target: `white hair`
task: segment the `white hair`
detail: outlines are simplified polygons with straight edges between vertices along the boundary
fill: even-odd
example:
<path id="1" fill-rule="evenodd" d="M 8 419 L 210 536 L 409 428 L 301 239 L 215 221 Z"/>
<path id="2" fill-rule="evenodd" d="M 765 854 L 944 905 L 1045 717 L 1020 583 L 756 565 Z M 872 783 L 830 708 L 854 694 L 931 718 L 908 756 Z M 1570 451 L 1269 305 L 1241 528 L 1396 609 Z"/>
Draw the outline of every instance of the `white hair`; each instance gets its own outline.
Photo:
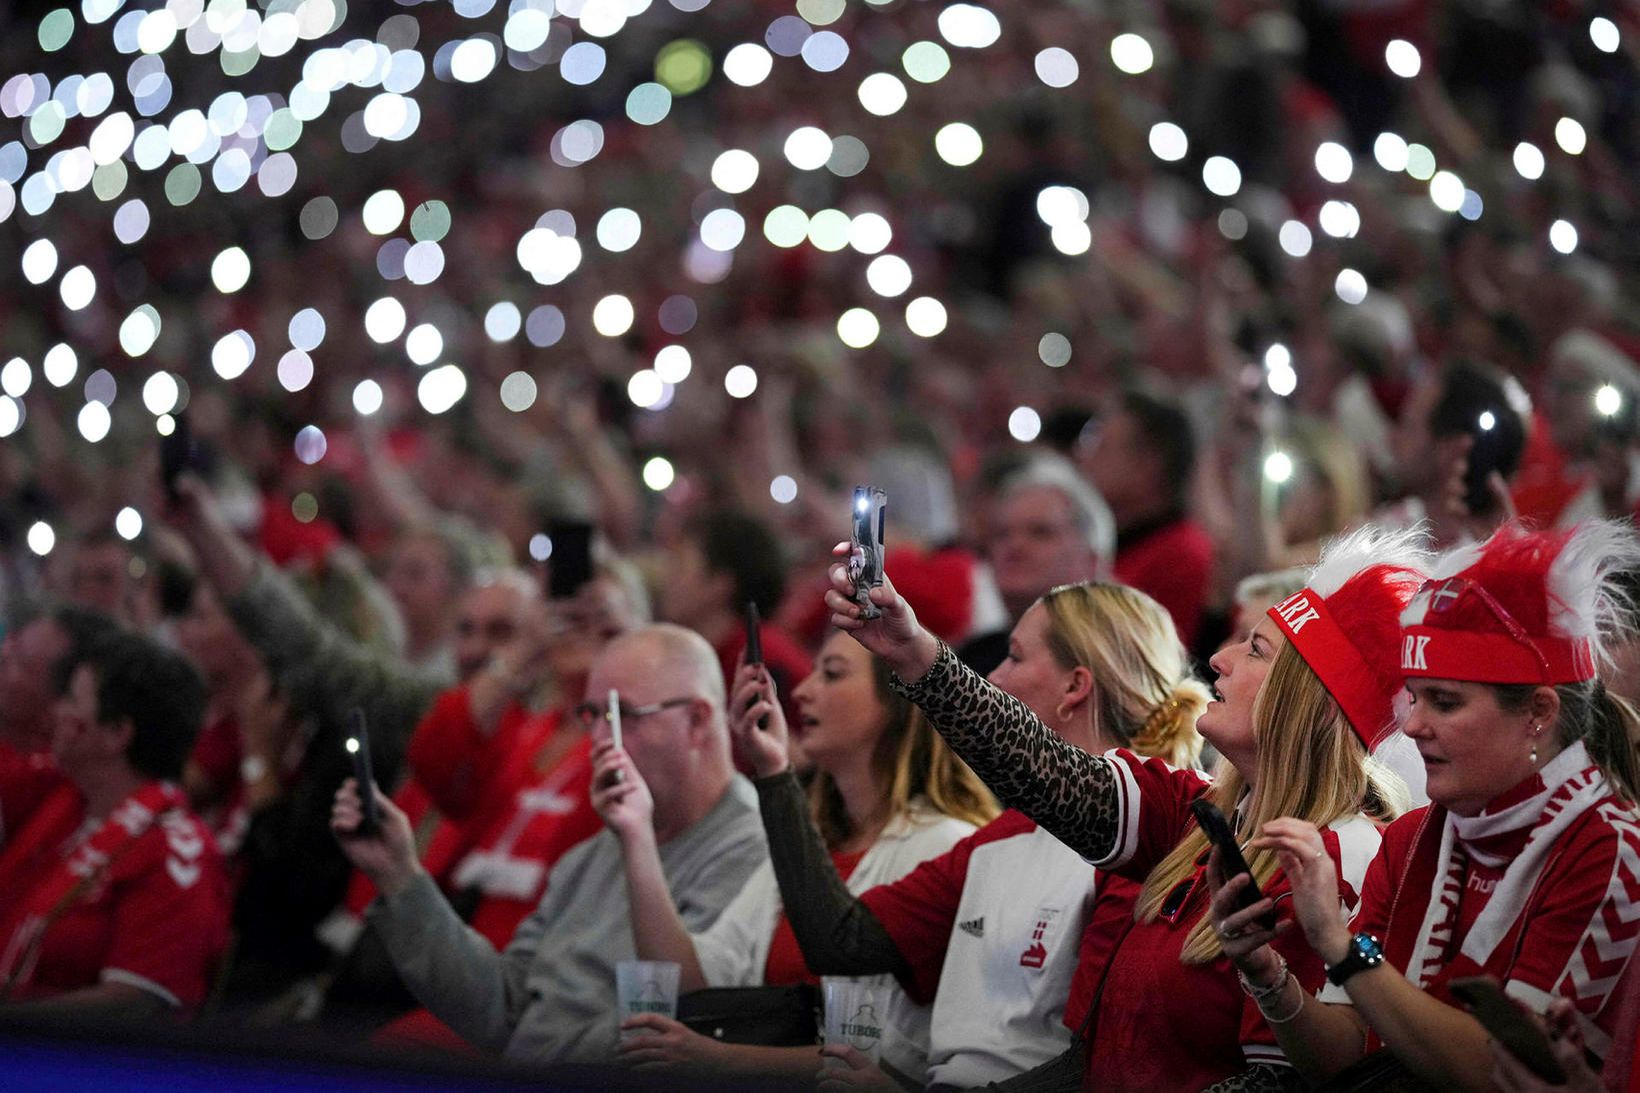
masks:
<path id="1" fill-rule="evenodd" d="M 1028 489 L 1047 487 L 1056 490 L 1064 496 L 1069 506 L 1074 524 L 1085 539 L 1089 548 L 1102 565 L 1107 565 L 1114 556 L 1116 535 L 1114 519 L 1102 495 L 1083 477 L 1069 460 L 1055 454 L 1039 453 L 1005 480 L 1000 491 L 1004 500 Z"/>

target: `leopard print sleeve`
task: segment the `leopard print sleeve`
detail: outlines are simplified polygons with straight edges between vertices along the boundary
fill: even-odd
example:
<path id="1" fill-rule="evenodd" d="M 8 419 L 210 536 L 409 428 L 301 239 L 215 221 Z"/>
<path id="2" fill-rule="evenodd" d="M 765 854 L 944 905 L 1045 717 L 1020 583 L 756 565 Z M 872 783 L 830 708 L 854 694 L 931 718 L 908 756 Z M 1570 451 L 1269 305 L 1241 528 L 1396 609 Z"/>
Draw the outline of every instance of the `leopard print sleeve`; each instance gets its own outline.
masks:
<path id="1" fill-rule="evenodd" d="M 961 662 L 942 640 L 933 668 L 911 685 L 896 677 L 890 682 L 894 690 L 921 708 L 933 726 L 1005 804 L 1018 809 L 1082 856 L 1095 863 L 1110 860 L 1118 851 L 1122 836 L 1120 776 L 1112 760 L 1094 756 L 1060 739 L 1022 702 L 993 685 Z"/>
<path id="2" fill-rule="evenodd" d="M 1293 1093 L 1306 1087 L 1293 1067 L 1264 1064 L 1254 1064 L 1241 1073 L 1222 1080 L 1207 1088 L 1203 1093 Z"/>

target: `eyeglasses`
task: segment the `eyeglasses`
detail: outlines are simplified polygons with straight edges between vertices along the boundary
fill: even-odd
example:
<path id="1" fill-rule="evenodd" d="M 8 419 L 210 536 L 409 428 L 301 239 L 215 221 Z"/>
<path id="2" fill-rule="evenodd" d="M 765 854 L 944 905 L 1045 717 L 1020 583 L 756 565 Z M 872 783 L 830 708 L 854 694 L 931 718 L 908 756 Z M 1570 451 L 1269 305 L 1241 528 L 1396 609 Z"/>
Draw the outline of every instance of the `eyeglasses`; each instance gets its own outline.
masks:
<path id="1" fill-rule="evenodd" d="M 688 704 L 696 700 L 696 696 L 680 696 L 644 706 L 630 707 L 623 703 L 618 706 L 619 716 L 624 723 Z M 589 731 L 600 723 L 609 721 L 609 708 L 606 703 L 584 702 L 573 708 L 572 714 L 576 721 Z"/>

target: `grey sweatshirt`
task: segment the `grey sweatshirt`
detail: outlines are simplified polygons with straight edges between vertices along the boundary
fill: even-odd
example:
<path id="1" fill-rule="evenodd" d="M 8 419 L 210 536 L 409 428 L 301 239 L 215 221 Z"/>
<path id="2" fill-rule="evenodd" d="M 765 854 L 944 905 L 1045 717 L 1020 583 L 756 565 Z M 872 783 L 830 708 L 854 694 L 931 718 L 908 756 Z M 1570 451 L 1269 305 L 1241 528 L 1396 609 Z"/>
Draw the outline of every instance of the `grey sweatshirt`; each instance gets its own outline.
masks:
<path id="1" fill-rule="evenodd" d="M 617 1041 L 615 964 L 635 957 L 622 855 L 616 837 L 606 829 L 567 853 L 550 872 L 543 902 L 519 926 L 503 953 L 462 923 L 426 874 L 392 899 L 378 899 L 366 914 L 384 940 L 400 974 L 418 999 L 435 1015 L 477 1045 L 521 1061 L 598 1063 L 611 1061 Z M 739 775 L 706 817 L 658 848 L 673 897 L 687 930 L 701 931 L 711 924 L 768 855 L 754 791 Z"/>

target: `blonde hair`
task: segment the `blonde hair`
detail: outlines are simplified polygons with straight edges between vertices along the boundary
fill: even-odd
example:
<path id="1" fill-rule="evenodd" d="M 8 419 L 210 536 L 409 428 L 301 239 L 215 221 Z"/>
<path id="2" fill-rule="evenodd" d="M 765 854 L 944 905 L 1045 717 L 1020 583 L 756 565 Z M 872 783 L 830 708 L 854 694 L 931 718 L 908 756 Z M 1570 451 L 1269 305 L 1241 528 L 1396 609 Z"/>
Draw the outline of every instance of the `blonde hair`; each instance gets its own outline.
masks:
<path id="1" fill-rule="evenodd" d="M 873 771 L 887 784 L 888 814 L 892 817 L 907 816 L 919 800 L 938 813 L 981 827 L 1000 814 L 1000 807 L 987 787 L 932 729 L 920 709 L 890 689 L 891 671 L 881 657 L 871 656 L 874 691 L 886 710 L 886 722 L 873 754 Z M 826 844 L 835 848 L 855 833 L 841 796 L 829 772 L 818 771 L 809 787 L 810 810 Z"/>
<path id="2" fill-rule="evenodd" d="M 1332 696 L 1294 646 L 1288 644 L 1277 653 L 1255 699 L 1253 713 L 1257 753 L 1256 787 L 1241 817 L 1240 832 L 1255 833 L 1268 821 L 1281 817 L 1296 817 L 1322 828 L 1359 810 L 1385 823 L 1409 807 L 1408 791 L 1397 775 L 1371 757 Z M 1171 892 L 1192 877 L 1209 845 L 1205 833 L 1197 826 L 1150 872 L 1134 909 L 1136 922 L 1154 922 Z M 1222 947 L 1205 913 L 1191 928 L 1180 957 L 1185 964 L 1207 964 L 1222 955 Z M 1242 774 L 1226 761 L 1207 796 L 1228 816 L 1233 816 L 1248 788 Z M 1247 855 L 1252 876 L 1263 887 L 1279 868 L 1274 852 L 1262 849 Z"/>
<path id="3" fill-rule="evenodd" d="M 1102 582 L 1085 582 L 1054 588 L 1039 600 L 1047 616 L 1046 643 L 1051 655 L 1064 668 L 1087 667 L 1097 687 L 1096 728 L 1125 747 L 1180 767 L 1196 765 L 1203 744 L 1194 723 L 1211 698 L 1205 685 L 1191 675 L 1188 657 L 1168 612 L 1151 597 L 1128 586 Z"/>

